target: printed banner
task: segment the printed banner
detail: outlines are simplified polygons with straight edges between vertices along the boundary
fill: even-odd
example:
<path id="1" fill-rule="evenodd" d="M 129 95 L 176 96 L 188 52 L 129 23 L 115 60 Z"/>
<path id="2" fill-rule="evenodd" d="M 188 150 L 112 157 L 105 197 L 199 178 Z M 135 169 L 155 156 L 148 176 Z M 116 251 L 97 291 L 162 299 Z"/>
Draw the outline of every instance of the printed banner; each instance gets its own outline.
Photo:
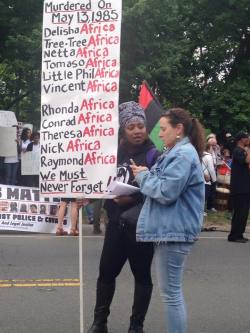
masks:
<path id="1" fill-rule="evenodd" d="M 45 200 L 40 199 L 39 189 L 35 188 L 21 187 L 16 186 L 0 185 L 0 230 L 24 231 L 27 232 L 55 233 L 57 224 L 58 223 L 57 214 L 58 205 L 60 200 L 55 198 L 42 198 Z M 69 232 L 69 219 L 67 214 L 64 220 L 64 229 Z"/>
<path id="2" fill-rule="evenodd" d="M 0 156 L 7 157 L 17 156 L 17 144 L 16 139 L 17 141 L 17 132 L 16 127 L 0 127 Z"/>
<path id="3" fill-rule="evenodd" d="M 39 175 L 40 165 L 40 151 L 39 151 L 33 150 L 35 151 L 26 152 L 22 153 L 21 156 L 21 174 L 24 175 Z"/>
<path id="4" fill-rule="evenodd" d="M 41 151 L 40 186 L 41 194 L 60 197 L 83 197 L 101 198 L 107 195 L 106 190 L 111 178 L 116 174 L 118 134 L 118 111 L 120 55 L 121 0 L 100 1 L 96 0 L 81 0 L 75 1 L 55 0 L 51 1 L 45 0 L 44 5 L 42 79 L 41 122 Z"/>
<path id="5" fill-rule="evenodd" d="M 6 111 L 0 110 L 0 122 L 1 126 L 6 127 L 10 127 L 16 125 L 17 125 L 17 120 L 14 112 L 10 111 Z"/>

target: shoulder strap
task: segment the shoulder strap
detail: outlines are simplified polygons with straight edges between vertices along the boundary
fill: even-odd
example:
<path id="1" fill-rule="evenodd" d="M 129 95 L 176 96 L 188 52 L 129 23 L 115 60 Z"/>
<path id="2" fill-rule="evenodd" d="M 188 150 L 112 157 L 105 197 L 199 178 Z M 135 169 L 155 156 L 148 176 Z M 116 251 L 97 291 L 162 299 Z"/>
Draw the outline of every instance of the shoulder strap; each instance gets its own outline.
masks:
<path id="1" fill-rule="evenodd" d="M 210 172 L 208 168 L 208 166 L 202 159 L 202 163 L 205 167 L 205 169 L 203 169 L 203 173 L 204 171 L 205 173 L 206 169 L 209 175 L 210 179 L 212 179 Z"/>
<path id="2" fill-rule="evenodd" d="M 154 147 L 153 147 L 149 149 L 146 154 L 146 163 L 148 168 L 151 168 L 155 161 L 158 154 L 158 150 Z"/>

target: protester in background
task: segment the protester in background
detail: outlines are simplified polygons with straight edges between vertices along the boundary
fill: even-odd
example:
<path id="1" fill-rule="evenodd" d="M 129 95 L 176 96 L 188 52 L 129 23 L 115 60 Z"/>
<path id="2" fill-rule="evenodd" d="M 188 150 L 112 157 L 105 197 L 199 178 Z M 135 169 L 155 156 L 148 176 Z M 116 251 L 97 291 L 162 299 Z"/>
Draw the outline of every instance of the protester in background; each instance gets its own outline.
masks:
<path id="1" fill-rule="evenodd" d="M 31 137 L 32 133 L 30 129 L 28 128 L 24 128 L 22 131 L 21 135 L 20 150 L 21 153 L 25 153 L 29 144 L 31 141 Z M 21 174 L 22 167 L 21 164 L 21 157 L 20 155 L 19 172 L 18 170 L 19 178 L 19 185 L 25 186 L 29 186 L 29 176 Z"/>
<path id="2" fill-rule="evenodd" d="M 59 236 L 67 235 L 68 233 L 63 228 L 63 224 L 64 218 L 68 204 L 70 203 L 70 235 L 74 236 L 78 236 L 79 232 L 77 227 L 78 209 L 77 202 L 75 198 L 62 198 L 60 204 L 58 211 L 58 224 L 56 230 L 56 235 Z"/>
<path id="3" fill-rule="evenodd" d="M 17 138 L 18 133 L 18 129 L 17 125 L 12 127 L 16 127 L 17 132 L 15 141 L 17 146 L 16 150 L 16 154 L 14 156 L 6 157 L 4 159 L 5 180 L 5 184 L 8 185 L 16 185 L 17 183 L 17 175 L 19 164 L 18 153 L 19 145 L 18 136 Z"/>
<path id="4" fill-rule="evenodd" d="M 31 137 L 32 133 L 30 129 L 29 128 L 25 128 L 22 130 L 21 137 L 21 152 L 25 152 L 29 143 L 31 142 Z"/>
<path id="5" fill-rule="evenodd" d="M 249 137 L 247 133 L 241 131 L 236 135 L 235 139 L 236 143 L 236 147 L 233 152 L 233 157 L 231 171 L 231 181 L 230 185 L 231 195 L 231 201 L 233 209 L 233 213 L 231 223 L 231 230 L 228 236 L 228 241 L 233 242 L 244 243 L 248 242 L 248 238 L 244 237 L 244 234 L 248 218 L 250 203 L 250 167 L 249 169 L 250 161 L 250 152 L 247 148 L 249 144 Z"/>
<path id="6" fill-rule="evenodd" d="M 33 151 L 38 153 L 39 155 L 40 153 L 40 133 L 36 132 L 32 134 L 31 138 L 31 142 L 29 143 L 25 152 L 28 152 Z M 27 175 L 27 186 L 34 187 L 39 187 L 39 174 L 35 175 Z"/>
<path id="7" fill-rule="evenodd" d="M 202 158 L 202 167 L 204 175 L 205 183 L 205 201 L 206 203 L 210 195 L 211 184 L 212 185 L 215 181 L 216 183 L 216 172 L 214 166 L 212 155 L 211 156 L 210 149 L 211 149 L 210 144 L 207 143 Z M 206 216 L 206 212 L 204 212 L 204 216 Z"/>
<path id="8" fill-rule="evenodd" d="M 213 133 L 212 133 L 207 136 L 207 143 L 208 143 L 210 147 L 209 152 L 212 156 L 215 170 L 217 173 L 217 166 L 221 164 L 222 163 L 222 159 L 219 145 L 217 143 L 216 135 Z M 211 212 L 215 212 L 217 211 L 215 207 L 216 195 L 216 181 L 212 182 L 211 183 L 208 199 L 207 197 L 207 211 Z"/>
<path id="9" fill-rule="evenodd" d="M 31 137 L 31 141 L 28 145 L 26 149 L 27 153 L 29 151 L 36 151 L 40 152 L 40 133 L 38 132 L 34 132 Z"/>
<path id="10" fill-rule="evenodd" d="M 210 144 L 211 148 L 211 151 L 210 151 L 212 155 L 215 168 L 216 169 L 218 165 L 220 165 L 222 162 L 221 149 L 217 142 L 216 134 L 212 133 L 207 136 L 207 143 Z"/>
<path id="11" fill-rule="evenodd" d="M 106 200 L 105 207 L 109 221 L 107 225 L 99 269 L 99 276 L 97 282 L 96 303 L 94 313 L 94 321 L 87 333 L 107 333 L 107 318 L 110 312 L 110 307 L 115 290 L 115 284 L 116 278 L 120 273 L 127 259 L 135 279 L 134 300 L 128 333 L 143 333 L 143 325 L 145 316 L 150 302 L 152 290 L 151 268 L 151 264 L 153 256 L 153 243 L 137 243 L 135 235 L 137 219 L 143 202 L 143 197 L 139 192 L 138 194 L 119 197 L 112 200 Z M 119 110 L 120 131 L 121 135 L 120 142 L 118 149 L 118 169 L 117 176 L 119 180 L 132 185 L 134 178 L 129 165 L 132 158 L 136 163 L 150 167 L 158 156 L 158 152 L 149 139 L 146 131 L 145 122 L 145 115 L 144 111 L 140 105 L 134 102 L 128 102 L 120 105 Z"/>
<path id="12" fill-rule="evenodd" d="M 230 151 L 228 148 L 224 148 L 222 151 L 222 155 L 223 161 L 229 168 L 231 168 L 232 160 L 231 156 Z"/>
<path id="13" fill-rule="evenodd" d="M 175 108 L 167 111 L 160 119 L 160 131 L 159 136 L 163 141 L 167 149 L 150 171 L 143 166 L 131 165 L 136 180 L 146 198 L 138 220 L 137 229 L 137 241 L 146 243 L 153 241 L 155 245 L 156 268 L 161 296 L 165 307 L 168 333 L 185 333 L 187 324 L 186 312 L 182 289 L 182 279 L 185 260 L 200 232 L 203 219 L 204 200 L 205 194 L 203 173 L 200 160 L 204 150 L 203 129 L 199 122 L 183 109 Z"/>
<path id="14" fill-rule="evenodd" d="M 225 138 L 223 143 L 223 147 L 224 149 L 228 149 L 230 153 L 230 158 L 232 155 L 233 150 L 235 147 L 235 141 L 232 135 L 230 135 L 232 134 L 228 132 L 225 134 Z"/>

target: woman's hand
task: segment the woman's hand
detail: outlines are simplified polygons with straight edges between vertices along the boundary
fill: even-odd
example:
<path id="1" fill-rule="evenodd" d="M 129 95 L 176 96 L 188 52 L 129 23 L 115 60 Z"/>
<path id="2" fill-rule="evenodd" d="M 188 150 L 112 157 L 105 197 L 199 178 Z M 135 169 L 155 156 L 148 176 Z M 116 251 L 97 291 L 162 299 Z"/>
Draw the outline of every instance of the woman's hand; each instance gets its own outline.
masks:
<path id="1" fill-rule="evenodd" d="M 143 171 L 147 171 L 148 169 L 148 168 L 144 166 L 144 167 L 140 165 L 136 165 L 134 161 L 134 159 L 133 161 L 131 157 L 130 161 L 131 163 L 130 167 L 133 173 L 134 177 L 140 172 Z"/>
<path id="2" fill-rule="evenodd" d="M 148 171 L 148 168 L 144 166 L 140 166 L 132 165 L 130 166 L 131 168 L 134 176 L 136 176 L 139 172 L 144 171 Z"/>
<path id="3" fill-rule="evenodd" d="M 133 160 L 131 158 L 130 160 L 131 164 L 130 166 L 132 170 L 134 176 L 136 176 L 139 172 L 143 171 L 147 171 L 148 169 L 147 167 L 143 166 L 137 166 Z"/>

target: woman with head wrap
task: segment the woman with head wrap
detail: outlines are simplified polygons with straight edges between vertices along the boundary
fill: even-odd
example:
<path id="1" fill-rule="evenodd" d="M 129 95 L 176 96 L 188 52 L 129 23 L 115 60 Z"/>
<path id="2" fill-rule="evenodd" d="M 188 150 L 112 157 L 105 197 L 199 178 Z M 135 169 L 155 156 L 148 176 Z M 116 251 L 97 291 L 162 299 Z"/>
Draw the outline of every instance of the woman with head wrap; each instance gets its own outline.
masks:
<path id="1" fill-rule="evenodd" d="M 138 194 L 129 196 L 118 197 L 112 200 L 107 200 L 105 206 L 109 222 L 107 226 L 103 248 L 99 268 L 99 275 L 97 283 L 96 303 L 94 313 L 94 321 L 87 333 L 107 333 L 107 318 L 110 312 L 110 307 L 115 290 L 115 281 L 122 269 L 128 259 L 135 280 L 134 299 L 130 320 L 129 333 L 143 333 L 143 323 L 150 302 L 152 290 L 151 268 L 151 264 L 153 256 L 153 248 L 152 243 L 137 243 L 135 238 L 137 220 L 143 200 L 143 196 L 139 193 Z M 134 177 L 130 167 L 131 159 L 137 163 L 148 167 L 149 168 L 154 164 L 159 154 L 147 135 L 145 114 L 143 108 L 138 104 L 132 101 L 119 105 L 119 111 L 120 133 L 120 143 L 118 149 L 118 167 L 117 178 L 122 182 L 134 185 Z"/>

